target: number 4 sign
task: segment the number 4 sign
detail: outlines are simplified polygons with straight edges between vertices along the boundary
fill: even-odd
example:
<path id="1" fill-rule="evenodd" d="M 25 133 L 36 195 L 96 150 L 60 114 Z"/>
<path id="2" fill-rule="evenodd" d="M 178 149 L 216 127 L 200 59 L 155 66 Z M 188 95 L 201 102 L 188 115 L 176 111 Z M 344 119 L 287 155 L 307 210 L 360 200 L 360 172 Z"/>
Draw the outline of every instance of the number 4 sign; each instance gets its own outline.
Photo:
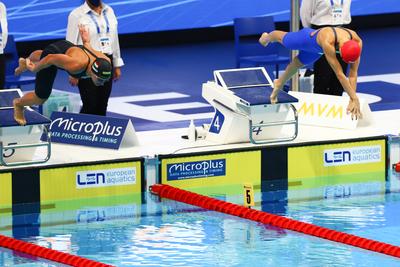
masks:
<path id="1" fill-rule="evenodd" d="M 210 126 L 209 132 L 216 133 L 217 135 L 220 131 L 224 122 L 225 118 L 223 114 L 218 110 L 216 110 L 216 112 Z"/>

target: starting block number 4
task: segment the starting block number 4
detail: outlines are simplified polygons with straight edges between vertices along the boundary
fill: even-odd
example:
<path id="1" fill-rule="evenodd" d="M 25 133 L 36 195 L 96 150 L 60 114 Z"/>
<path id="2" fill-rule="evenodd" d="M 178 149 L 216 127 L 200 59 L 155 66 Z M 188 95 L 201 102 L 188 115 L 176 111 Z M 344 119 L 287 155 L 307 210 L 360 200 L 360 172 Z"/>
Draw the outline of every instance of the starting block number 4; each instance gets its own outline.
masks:
<path id="1" fill-rule="evenodd" d="M 254 202 L 254 194 L 253 185 L 251 184 L 244 184 L 243 188 L 244 190 L 244 206 L 247 207 L 251 207 L 255 205 Z"/>
<path id="2" fill-rule="evenodd" d="M 224 115 L 218 110 L 217 109 L 214 117 L 211 123 L 209 131 L 210 132 L 218 134 L 220 132 L 225 119 Z"/>

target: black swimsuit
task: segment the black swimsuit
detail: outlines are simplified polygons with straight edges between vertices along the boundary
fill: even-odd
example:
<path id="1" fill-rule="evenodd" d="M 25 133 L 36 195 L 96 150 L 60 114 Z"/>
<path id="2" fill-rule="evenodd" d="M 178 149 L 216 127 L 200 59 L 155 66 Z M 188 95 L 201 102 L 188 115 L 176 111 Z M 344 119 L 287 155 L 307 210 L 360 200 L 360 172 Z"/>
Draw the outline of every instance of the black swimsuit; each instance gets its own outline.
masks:
<path id="1" fill-rule="evenodd" d="M 58 68 L 53 65 L 41 70 L 36 74 L 35 93 L 38 97 L 42 99 L 46 99 L 50 96 Z M 90 63 L 90 58 L 87 52 L 96 57 L 90 50 L 83 46 L 77 46 L 70 42 L 65 40 L 61 40 L 56 42 L 49 45 L 43 50 L 41 55 L 41 59 L 50 54 L 65 54 L 69 48 L 74 47 L 79 47 L 84 51 L 88 58 L 88 62 L 84 70 L 78 73 L 74 74 L 67 71 L 69 75 L 75 78 L 79 79 L 87 76 L 86 71 Z"/>
<path id="2" fill-rule="evenodd" d="M 337 33 L 335 27 L 330 26 L 332 27 L 330 28 L 333 30 L 335 39 L 335 47 L 336 53 L 340 53 L 339 44 L 337 40 Z M 340 27 L 336 27 L 337 28 L 343 29 L 344 30 L 349 34 L 350 38 L 351 41 L 353 39 L 352 36 L 351 32 L 348 29 Z"/>

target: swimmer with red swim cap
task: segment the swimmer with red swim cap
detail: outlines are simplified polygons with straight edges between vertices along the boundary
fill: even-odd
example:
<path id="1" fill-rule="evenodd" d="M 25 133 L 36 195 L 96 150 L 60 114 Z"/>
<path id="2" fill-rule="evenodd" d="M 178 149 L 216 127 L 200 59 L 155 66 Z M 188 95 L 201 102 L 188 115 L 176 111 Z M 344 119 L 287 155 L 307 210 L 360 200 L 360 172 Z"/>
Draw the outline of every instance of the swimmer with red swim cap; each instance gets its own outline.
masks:
<path id="1" fill-rule="evenodd" d="M 276 103 L 278 92 L 289 79 L 297 72 L 299 68 L 312 63 L 320 58 L 324 54 L 344 89 L 350 97 L 350 101 L 347 108 L 347 112 L 351 114 L 351 119 L 357 119 L 362 117 L 359 100 L 356 94 L 357 76 L 362 48 L 362 41 L 356 32 L 345 28 L 337 27 L 326 27 L 316 30 L 309 28 L 303 28 L 302 30 L 295 32 L 273 31 L 269 33 L 263 33 L 258 41 L 265 47 L 271 42 L 279 42 L 287 48 L 293 50 L 299 50 L 299 53 L 286 68 L 284 74 L 278 79 L 274 80 L 274 89 L 270 97 L 272 103 Z M 337 52 L 345 62 L 350 64 L 348 79 L 344 73 L 336 57 Z"/>

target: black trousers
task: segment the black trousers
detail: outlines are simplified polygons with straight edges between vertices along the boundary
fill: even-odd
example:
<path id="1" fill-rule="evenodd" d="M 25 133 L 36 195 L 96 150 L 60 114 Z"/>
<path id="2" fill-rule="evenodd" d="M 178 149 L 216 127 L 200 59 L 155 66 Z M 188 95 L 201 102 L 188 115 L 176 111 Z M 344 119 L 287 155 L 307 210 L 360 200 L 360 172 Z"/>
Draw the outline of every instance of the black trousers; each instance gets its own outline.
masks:
<path id="1" fill-rule="evenodd" d="M 332 95 L 342 95 L 344 90 L 337 77 L 333 70 L 326 59 L 325 55 L 322 55 L 314 64 L 314 93 Z M 337 54 L 337 58 L 339 62 L 342 67 L 343 72 L 346 76 L 348 64 L 343 61 L 339 54 Z M 312 28 L 316 29 L 321 28 L 327 26 L 322 26 L 312 25 Z M 343 28 L 347 25 L 342 25 Z"/>
<path id="2" fill-rule="evenodd" d="M 112 89 L 112 82 L 113 84 L 112 77 L 109 81 L 105 82 L 103 86 L 96 86 L 90 78 L 86 79 L 79 79 L 78 86 L 81 98 L 83 104 L 80 113 L 106 116 L 108 102 Z M 109 56 L 111 62 L 113 62 L 112 57 L 113 56 Z"/>
<path id="3" fill-rule="evenodd" d="M 314 64 L 314 93 L 332 95 L 337 95 L 341 96 L 344 90 L 337 77 L 335 73 L 329 64 L 325 56 L 323 54 Z M 337 54 L 337 58 L 342 68 L 345 75 L 347 71 L 348 64 L 343 61 L 339 54 Z"/>
<path id="4" fill-rule="evenodd" d="M 5 73 L 6 67 L 5 56 L 4 54 L 0 54 L 0 89 L 3 89 L 5 84 L 5 78 L 6 74 Z"/>

